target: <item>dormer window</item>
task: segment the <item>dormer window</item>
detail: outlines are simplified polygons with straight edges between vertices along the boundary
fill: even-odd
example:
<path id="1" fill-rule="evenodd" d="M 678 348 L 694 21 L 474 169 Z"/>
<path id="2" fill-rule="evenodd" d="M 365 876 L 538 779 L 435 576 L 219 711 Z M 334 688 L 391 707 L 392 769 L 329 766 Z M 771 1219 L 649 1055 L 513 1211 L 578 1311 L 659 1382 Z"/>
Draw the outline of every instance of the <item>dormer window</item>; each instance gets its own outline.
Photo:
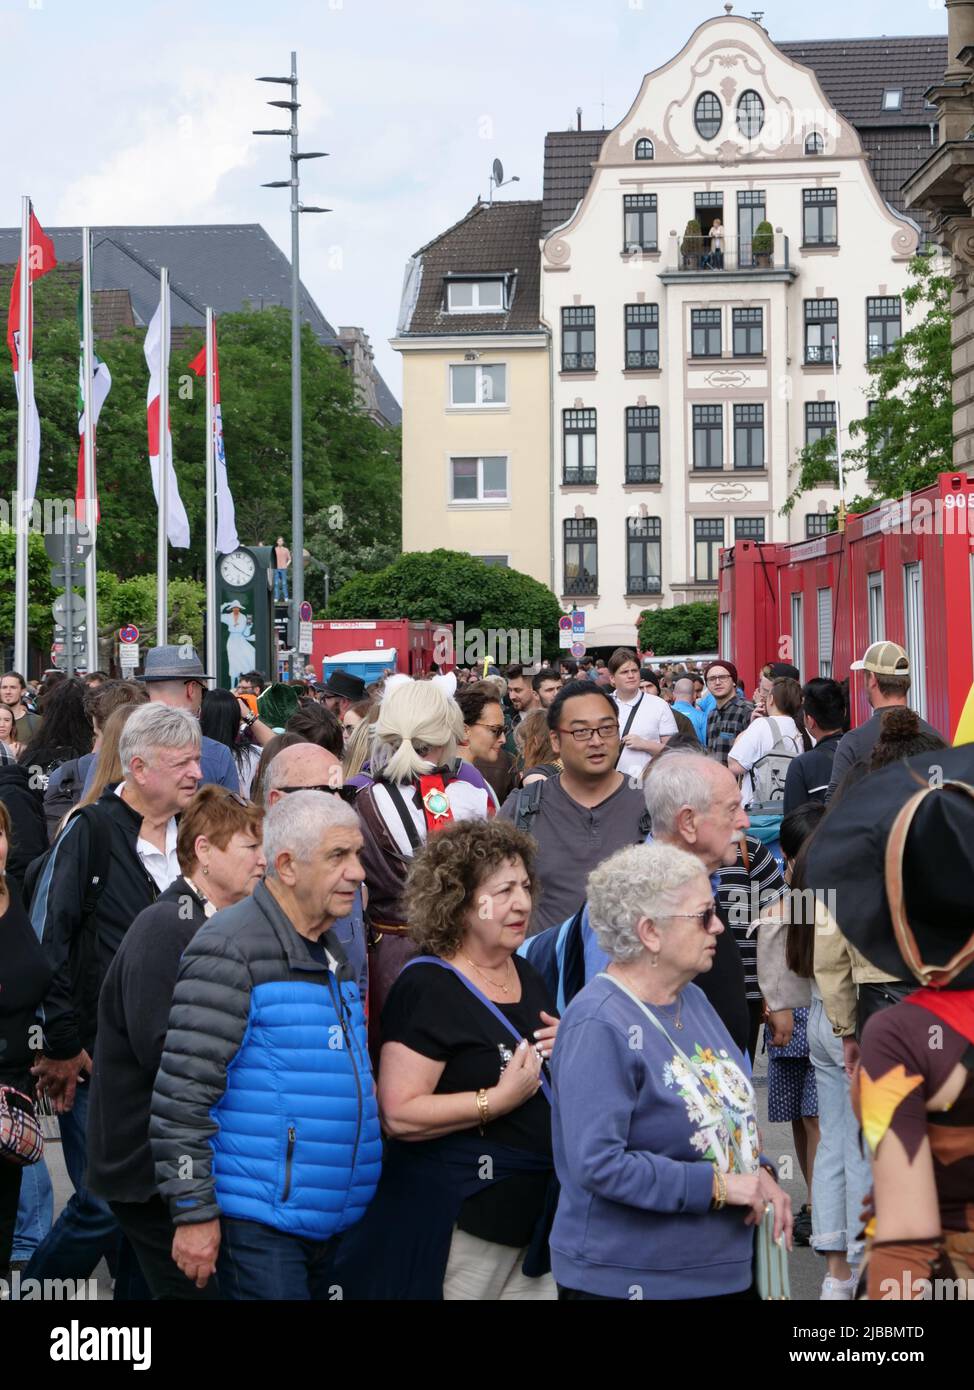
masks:
<path id="1" fill-rule="evenodd" d="M 653 160 L 655 156 L 655 152 L 653 142 L 647 138 L 643 138 L 636 141 L 635 152 L 635 156 L 636 160 Z"/>
<path id="2" fill-rule="evenodd" d="M 903 88 L 888 88 L 883 91 L 882 108 L 883 112 L 894 112 L 902 110 L 903 98 Z"/>
<path id="3" fill-rule="evenodd" d="M 507 285 L 505 276 L 487 278 L 452 278 L 447 280 L 447 311 L 453 313 L 481 314 L 490 313 L 504 313 L 507 309 Z"/>
<path id="4" fill-rule="evenodd" d="M 823 137 L 817 132 L 812 132 L 805 139 L 804 149 L 807 156 L 814 156 L 821 155 L 824 150 L 824 144 Z"/>

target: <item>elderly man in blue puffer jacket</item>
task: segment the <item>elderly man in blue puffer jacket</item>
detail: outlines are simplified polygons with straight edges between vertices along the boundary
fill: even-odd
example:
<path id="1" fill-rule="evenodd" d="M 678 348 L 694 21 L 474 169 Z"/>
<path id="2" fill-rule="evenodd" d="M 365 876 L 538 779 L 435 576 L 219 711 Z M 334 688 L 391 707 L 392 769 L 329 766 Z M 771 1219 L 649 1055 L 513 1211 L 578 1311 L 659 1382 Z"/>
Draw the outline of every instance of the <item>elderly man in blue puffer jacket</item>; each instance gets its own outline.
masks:
<path id="1" fill-rule="evenodd" d="M 341 1234 L 361 1218 L 375 1192 L 381 1164 L 381 1139 L 360 994 L 339 942 L 328 935 L 333 923 L 349 914 L 364 875 L 359 858 L 362 841 L 356 814 L 337 797 L 321 791 L 299 791 L 285 797 L 268 813 L 263 833 L 268 876 L 249 899 L 218 913 L 194 936 L 182 959 L 152 1103 L 150 1134 L 159 1191 L 169 1203 L 176 1231 L 171 1255 L 184 1274 L 202 1288 L 215 1271 L 224 1298 L 304 1300 L 335 1297 L 331 1271 Z"/>

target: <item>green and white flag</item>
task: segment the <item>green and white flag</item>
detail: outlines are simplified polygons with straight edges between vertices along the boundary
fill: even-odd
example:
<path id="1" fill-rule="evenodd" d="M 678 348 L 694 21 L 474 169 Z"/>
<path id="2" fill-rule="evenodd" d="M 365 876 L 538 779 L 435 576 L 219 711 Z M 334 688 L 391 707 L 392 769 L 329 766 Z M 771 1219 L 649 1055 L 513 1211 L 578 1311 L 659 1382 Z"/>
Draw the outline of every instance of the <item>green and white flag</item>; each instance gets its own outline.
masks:
<path id="1" fill-rule="evenodd" d="M 79 290 L 78 306 L 79 344 L 78 420 L 79 442 L 78 471 L 76 499 L 76 517 L 79 522 L 84 522 L 86 503 L 85 486 L 84 389 L 85 385 L 84 364 L 84 318 L 83 291 Z M 93 448 L 97 423 L 102 406 L 109 393 L 112 384 L 109 368 L 93 351 L 93 397 L 91 405 L 91 415 L 93 430 Z M 96 484 L 95 494 L 96 520 L 100 520 L 100 512 L 98 508 Z"/>

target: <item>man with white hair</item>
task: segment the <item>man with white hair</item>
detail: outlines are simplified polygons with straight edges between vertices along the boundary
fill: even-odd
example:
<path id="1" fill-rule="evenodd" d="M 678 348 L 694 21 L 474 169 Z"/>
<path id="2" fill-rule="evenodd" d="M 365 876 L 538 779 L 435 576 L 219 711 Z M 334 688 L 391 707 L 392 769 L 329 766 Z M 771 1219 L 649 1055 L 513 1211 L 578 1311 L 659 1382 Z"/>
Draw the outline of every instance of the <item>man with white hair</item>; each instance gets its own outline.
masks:
<path id="1" fill-rule="evenodd" d="M 118 744 L 124 781 L 107 789 L 96 803 L 74 814 L 50 851 L 31 897 L 31 921 L 47 955 L 54 976 L 43 1004 L 44 1050 L 33 1070 L 39 1093 L 48 1095 L 59 1114 L 64 1157 L 76 1191 L 59 1219 L 27 1266 L 32 1278 L 86 1277 L 104 1255 L 116 1249 L 120 1230 L 107 1205 L 85 1191 L 88 1086 L 101 983 L 132 921 L 179 875 L 175 818 L 196 793 L 200 775 L 200 733 L 198 721 L 186 712 L 151 703 L 133 711 Z"/>
<path id="2" fill-rule="evenodd" d="M 348 913 L 365 875 L 359 858 L 363 842 L 356 815 L 339 797 L 318 791 L 287 792 L 270 810 L 263 829 L 268 878 L 244 901 L 215 915 L 195 936 L 183 956 L 153 1100 L 150 1133 L 158 1186 L 177 1226 L 172 1253 L 178 1268 L 201 1289 L 216 1272 L 222 1298 L 234 1299 L 326 1300 L 334 1296 L 333 1267 L 341 1234 L 360 1219 L 374 1194 L 381 1164 L 381 1136 L 368 1056 L 363 1005 L 340 944 L 331 936 L 335 923 Z"/>

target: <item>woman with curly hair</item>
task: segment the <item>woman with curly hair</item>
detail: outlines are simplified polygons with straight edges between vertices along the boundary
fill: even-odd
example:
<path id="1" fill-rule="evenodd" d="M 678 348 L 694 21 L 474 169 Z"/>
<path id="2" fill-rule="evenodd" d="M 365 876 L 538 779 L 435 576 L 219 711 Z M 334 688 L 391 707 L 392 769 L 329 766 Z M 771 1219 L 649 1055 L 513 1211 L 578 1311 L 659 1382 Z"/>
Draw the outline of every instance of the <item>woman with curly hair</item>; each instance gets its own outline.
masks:
<path id="1" fill-rule="evenodd" d="M 533 840 L 507 822 L 473 820 L 453 824 L 431 838 L 414 858 L 404 894 L 411 936 L 421 953 L 404 967 L 389 995 L 382 1016 L 383 1043 L 378 1080 L 379 1108 L 388 1141 L 381 1184 L 340 1279 L 348 1297 L 466 1300 L 555 1299 L 555 1288 L 547 1264 L 547 1218 L 553 1210 L 553 1171 L 547 1067 L 558 1024 L 543 978 L 516 953 L 527 933 L 535 884 Z"/>

